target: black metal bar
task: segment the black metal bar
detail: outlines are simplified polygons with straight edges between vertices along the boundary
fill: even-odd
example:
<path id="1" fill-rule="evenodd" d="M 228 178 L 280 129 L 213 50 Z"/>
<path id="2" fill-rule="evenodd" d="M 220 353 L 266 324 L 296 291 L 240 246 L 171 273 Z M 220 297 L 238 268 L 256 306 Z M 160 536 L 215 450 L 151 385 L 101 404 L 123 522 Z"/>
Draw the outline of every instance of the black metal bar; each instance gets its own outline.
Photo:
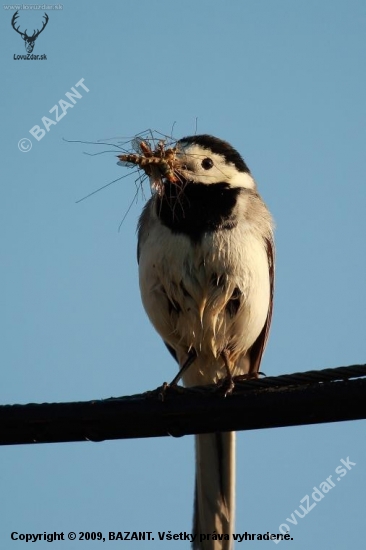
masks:
<path id="1" fill-rule="evenodd" d="M 224 388 L 211 387 L 189 388 L 168 388 L 162 398 L 160 389 L 138 395 L 85 402 L 15 405 L 0 406 L 0 445 L 81 441 L 98 441 L 116 439 L 187 435 L 197 433 L 207 433 L 215 431 L 247 430 L 362 419 L 366 419 L 366 365 L 281 376 L 241 382 L 237 382 L 232 395 L 224 398 Z"/>

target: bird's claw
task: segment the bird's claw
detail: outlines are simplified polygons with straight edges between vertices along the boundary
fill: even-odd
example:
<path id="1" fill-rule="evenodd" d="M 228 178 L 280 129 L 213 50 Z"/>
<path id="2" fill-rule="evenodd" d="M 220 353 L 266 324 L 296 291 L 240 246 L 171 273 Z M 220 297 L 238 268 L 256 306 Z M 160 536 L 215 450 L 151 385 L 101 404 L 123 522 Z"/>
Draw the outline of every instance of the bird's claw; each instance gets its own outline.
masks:
<path id="1" fill-rule="evenodd" d="M 168 392 L 183 393 L 187 390 L 183 387 L 173 382 L 170 383 L 164 382 L 160 388 L 158 388 L 158 399 L 163 402 L 166 398 Z"/>
<path id="2" fill-rule="evenodd" d="M 217 386 L 217 387 L 221 393 L 223 391 L 225 397 L 232 394 L 235 384 L 233 377 L 230 375 L 227 376 L 218 381 Z"/>
<path id="3" fill-rule="evenodd" d="M 166 394 L 168 389 L 172 387 L 169 383 L 166 382 L 165 381 L 159 390 L 158 399 L 163 402 L 165 401 Z"/>

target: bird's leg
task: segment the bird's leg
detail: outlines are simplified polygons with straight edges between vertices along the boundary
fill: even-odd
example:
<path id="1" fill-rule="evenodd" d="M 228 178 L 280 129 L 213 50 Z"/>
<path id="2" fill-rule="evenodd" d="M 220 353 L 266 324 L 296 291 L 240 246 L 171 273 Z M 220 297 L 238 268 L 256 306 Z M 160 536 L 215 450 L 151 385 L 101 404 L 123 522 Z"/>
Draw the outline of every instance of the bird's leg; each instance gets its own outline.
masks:
<path id="1" fill-rule="evenodd" d="M 188 354 L 188 356 L 182 367 L 181 367 L 179 371 L 170 384 L 170 386 L 172 386 L 176 385 L 180 381 L 184 374 L 192 364 L 197 357 L 197 352 L 193 349 L 191 349 Z"/>
<path id="2" fill-rule="evenodd" d="M 193 349 L 191 349 L 188 354 L 188 356 L 186 360 L 182 366 L 179 371 L 170 384 L 165 382 L 162 387 L 159 395 L 161 400 L 164 401 L 166 392 L 168 387 L 176 387 L 178 383 L 181 379 L 184 374 L 192 364 L 197 357 L 197 352 Z"/>
<path id="3" fill-rule="evenodd" d="M 226 371 L 227 375 L 223 381 L 223 385 L 225 389 L 225 397 L 231 394 L 235 386 L 231 372 L 230 365 L 231 363 L 228 350 L 224 349 L 221 353 L 221 357 L 223 358 Z"/>

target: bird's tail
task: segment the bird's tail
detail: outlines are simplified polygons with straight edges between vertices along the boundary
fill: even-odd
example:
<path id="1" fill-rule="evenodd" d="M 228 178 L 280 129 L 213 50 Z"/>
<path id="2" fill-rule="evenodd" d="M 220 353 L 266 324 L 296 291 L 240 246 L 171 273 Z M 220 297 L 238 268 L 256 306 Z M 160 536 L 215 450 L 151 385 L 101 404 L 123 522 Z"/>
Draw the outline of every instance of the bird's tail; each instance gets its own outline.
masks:
<path id="1" fill-rule="evenodd" d="M 219 433 L 196 435 L 196 477 L 194 523 L 193 529 L 196 536 L 193 546 L 193 550 L 233 550 L 233 539 L 235 512 L 235 432 Z M 214 534 L 217 540 L 213 539 Z"/>

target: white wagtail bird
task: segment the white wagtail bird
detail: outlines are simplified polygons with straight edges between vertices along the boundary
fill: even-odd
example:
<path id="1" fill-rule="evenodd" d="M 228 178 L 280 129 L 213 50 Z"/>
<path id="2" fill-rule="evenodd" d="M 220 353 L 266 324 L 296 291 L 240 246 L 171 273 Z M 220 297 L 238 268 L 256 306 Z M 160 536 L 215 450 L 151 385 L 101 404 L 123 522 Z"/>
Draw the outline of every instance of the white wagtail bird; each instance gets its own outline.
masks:
<path id="1" fill-rule="evenodd" d="M 258 373 L 271 322 L 274 281 L 274 255 L 273 222 L 269 211 L 258 193 L 256 184 L 246 164 L 240 155 L 229 143 L 209 135 L 196 135 L 178 140 L 174 152 L 174 178 L 161 174 L 161 187 L 148 201 L 139 220 L 138 235 L 138 254 L 140 287 L 143 305 L 151 322 L 178 363 L 181 371 L 174 381 L 181 377 L 186 386 L 206 385 L 229 380 L 236 376 L 255 377 Z M 231 550 L 233 542 L 235 503 L 235 432 L 196 435 L 196 479 L 193 533 L 217 533 L 229 535 L 230 541 L 199 541 L 198 535 L 192 547 L 197 550 Z"/>

